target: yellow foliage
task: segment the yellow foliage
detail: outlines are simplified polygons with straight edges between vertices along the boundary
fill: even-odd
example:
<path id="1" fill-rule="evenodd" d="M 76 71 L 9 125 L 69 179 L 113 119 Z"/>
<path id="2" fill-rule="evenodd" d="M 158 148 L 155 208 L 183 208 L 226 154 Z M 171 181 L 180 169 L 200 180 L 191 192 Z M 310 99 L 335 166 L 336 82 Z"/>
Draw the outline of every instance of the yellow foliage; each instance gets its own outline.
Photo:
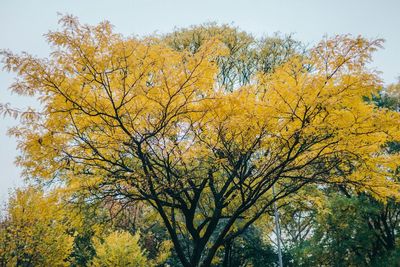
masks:
<path id="1" fill-rule="evenodd" d="M 94 246 L 96 251 L 96 255 L 91 265 L 100 267 L 141 267 L 148 266 L 149 264 L 144 254 L 139 245 L 140 234 L 131 235 L 130 233 L 122 231 L 116 231 L 109 234 L 102 243 L 100 240 L 95 240 Z"/>
<path id="2" fill-rule="evenodd" d="M 57 196 L 45 196 L 40 190 L 30 187 L 25 190 L 17 190 L 10 200 L 7 213 L 5 219 L 0 227 L 0 261 L 3 266 L 20 266 L 24 265 L 45 266 L 68 266 L 67 259 L 72 249 L 73 237 L 67 234 L 68 224 L 69 226 L 67 215 L 65 211 L 58 202 Z"/>
<path id="3" fill-rule="evenodd" d="M 83 26 L 74 18 L 67 16 L 62 19 L 64 30 L 47 34 L 48 41 L 56 48 L 50 59 L 42 60 L 25 54 L 20 56 L 4 51 L 6 68 L 17 72 L 20 78 L 10 89 L 21 94 L 38 95 L 45 108 L 36 120 L 25 120 L 21 126 L 10 131 L 20 139 L 19 147 L 23 153 L 17 162 L 24 167 L 26 175 L 50 179 L 56 175 L 69 180 L 71 190 L 103 184 L 108 172 L 119 172 L 121 179 L 114 181 L 130 193 L 135 193 L 137 186 L 143 182 L 143 175 L 136 147 L 140 144 L 143 153 L 155 153 L 193 171 L 200 168 L 207 159 L 222 167 L 229 164 L 226 157 L 217 157 L 214 151 L 226 148 L 226 144 L 239 151 L 265 155 L 253 159 L 254 166 L 259 168 L 292 150 L 301 151 L 289 165 L 298 171 L 296 166 L 305 166 L 316 158 L 326 158 L 326 161 L 343 159 L 343 163 L 334 168 L 344 170 L 356 167 L 351 176 L 341 177 L 331 173 L 331 181 L 352 182 L 365 189 L 379 191 L 385 196 L 397 193 L 397 185 L 391 185 L 387 177 L 399 158 L 382 154 L 381 148 L 387 141 L 399 139 L 399 113 L 377 108 L 363 101 L 363 97 L 377 92 L 381 86 L 378 76 L 364 67 L 371 57 L 371 52 L 381 45 L 381 40 L 370 41 L 360 37 L 340 36 L 324 40 L 311 51 L 310 56 L 295 56 L 271 73 L 259 73 L 253 82 L 232 92 L 215 87 L 218 56 L 228 55 L 223 43 L 230 43 L 228 33 L 221 42 L 217 41 L 218 33 L 209 28 L 204 34 L 213 38 L 201 37 L 201 44 L 195 51 L 173 50 L 159 40 L 126 38 L 114 33 L 109 23 L 102 23 L 97 26 Z M 136 182 L 125 183 L 126 177 L 133 177 Z M 287 171 L 287 177 L 293 177 L 294 173 Z M 184 33 L 180 42 L 185 43 Z"/>
<path id="4" fill-rule="evenodd" d="M 368 40 L 362 37 L 338 36 L 323 40 L 307 54 L 293 56 L 271 72 L 261 72 L 248 78 L 249 82 L 228 90 L 217 82 L 220 71 L 219 60 L 233 53 L 229 48 L 229 33 L 218 41 L 218 33 L 207 32 L 213 37 L 203 39 L 195 49 L 186 48 L 172 49 L 168 40 L 126 38 L 113 32 L 110 23 L 102 23 L 96 26 L 80 25 L 77 19 L 66 16 L 61 21 L 65 27 L 60 31 L 47 33 L 47 38 L 54 50 L 49 59 L 38 59 L 26 54 L 16 55 L 8 51 L 3 52 L 5 68 L 18 74 L 19 79 L 11 88 L 14 92 L 24 95 L 35 95 L 41 100 L 44 108 L 31 120 L 22 120 L 21 125 L 10 132 L 18 138 L 21 155 L 16 162 L 23 167 L 26 176 L 48 180 L 58 178 L 64 182 L 68 191 L 87 189 L 100 194 L 126 197 L 132 200 L 145 199 L 159 211 L 165 223 L 171 217 L 175 227 L 191 222 L 192 237 L 203 236 L 213 211 L 224 217 L 231 218 L 232 214 L 243 219 L 239 224 L 230 223 L 226 234 L 238 231 L 272 204 L 271 186 L 275 183 L 278 197 L 288 196 L 308 183 L 345 183 L 361 191 L 371 191 L 377 198 L 398 197 L 399 184 L 391 178 L 395 167 L 400 164 L 398 155 L 389 155 L 381 148 L 390 141 L 400 140 L 400 116 L 397 112 L 379 108 L 363 100 L 382 89 L 380 79 L 374 72 L 365 67 L 371 58 L 371 53 L 381 46 L 382 40 Z M 187 213 L 174 216 L 173 212 L 180 209 Z"/>

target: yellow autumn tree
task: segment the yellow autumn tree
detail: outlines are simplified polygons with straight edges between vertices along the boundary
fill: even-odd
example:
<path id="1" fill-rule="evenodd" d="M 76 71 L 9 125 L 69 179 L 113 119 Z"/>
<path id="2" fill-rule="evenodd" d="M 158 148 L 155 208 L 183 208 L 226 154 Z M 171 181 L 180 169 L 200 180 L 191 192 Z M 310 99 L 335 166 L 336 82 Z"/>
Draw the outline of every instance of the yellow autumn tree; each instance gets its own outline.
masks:
<path id="1" fill-rule="evenodd" d="M 129 232 L 121 231 L 115 231 L 110 234 L 101 242 L 100 240 L 96 240 L 94 245 L 96 253 L 96 255 L 91 265 L 98 267 L 142 267 L 149 266 L 149 263 L 147 259 L 138 242 L 139 242 L 140 235 L 138 233 L 132 236 Z"/>
<path id="2" fill-rule="evenodd" d="M 58 199 L 54 196 L 45 196 L 42 191 L 32 187 L 29 187 L 25 189 L 17 190 L 14 195 L 10 198 L 7 211 L 0 224 L 0 260 L 1 266 L 68 266 L 67 258 L 68 258 L 72 249 L 73 237 L 67 233 L 68 227 L 68 222 L 67 215 L 63 208 L 58 204 Z"/>
<path id="3" fill-rule="evenodd" d="M 381 86 L 379 78 L 365 66 L 371 60 L 371 53 L 381 46 L 381 40 L 369 40 L 361 37 L 339 36 L 323 40 L 307 53 L 300 55 L 295 54 L 268 72 L 256 71 L 242 85 L 228 88 L 219 82 L 221 66 L 218 62 L 232 54 L 225 42 L 212 34 L 194 51 L 184 48 L 175 50 L 166 40 L 154 38 L 147 39 L 127 38 L 112 32 L 112 27 L 107 21 L 96 26 L 81 25 L 75 17 L 67 16 L 61 19 L 62 30 L 48 33 L 47 38 L 54 50 L 48 58 L 40 59 L 27 54 L 17 55 L 9 51 L 3 51 L 3 61 L 7 70 L 16 72 L 19 78 L 11 87 L 12 91 L 22 95 L 36 96 L 42 103 L 43 110 L 21 113 L 21 125 L 10 131 L 18 138 L 21 155 L 17 160 L 27 177 L 61 181 L 70 194 L 85 191 L 88 197 L 112 197 L 126 201 L 145 201 L 156 210 L 163 221 L 179 258 L 183 266 L 209 266 L 218 250 L 242 233 L 279 200 L 289 196 L 307 184 L 345 183 L 358 191 L 368 191 L 381 198 L 398 194 L 398 184 L 389 178 L 392 170 L 399 162 L 398 155 L 389 155 L 381 149 L 386 142 L 399 139 L 399 114 L 364 102 L 363 98 L 377 92 Z M 270 192 L 275 185 L 275 196 Z"/>

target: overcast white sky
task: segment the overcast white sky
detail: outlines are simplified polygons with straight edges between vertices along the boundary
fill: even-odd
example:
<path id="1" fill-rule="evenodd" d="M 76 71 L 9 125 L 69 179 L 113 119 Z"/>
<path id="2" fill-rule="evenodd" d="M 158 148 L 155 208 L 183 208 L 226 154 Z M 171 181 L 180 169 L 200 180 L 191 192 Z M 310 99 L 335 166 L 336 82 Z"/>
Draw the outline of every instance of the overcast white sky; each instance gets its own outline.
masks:
<path id="1" fill-rule="evenodd" d="M 296 38 L 308 44 L 314 44 L 325 35 L 350 33 L 356 35 L 360 34 L 367 37 L 385 39 L 385 49 L 376 53 L 372 67 L 382 72 L 382 77 L 386 84 L 395 82 L 400 73 L 400 0 L 337 0 L 333 1 L 323 0 L 202 0 L 195 1 L 187 0 L 108 0 L 81 0 L 0 0 L 0 49 L 8 48 L 15 52 L 26 51 L 32 54 L 45 57 L 50 51 L 42 35 L 48 31 L 57 29 L 58 12 L 72 14 L 79 17 L 82 23 L 95 24 L 106 19 L 115 25 L 115 30 L 126 35 L 144 35 L 156 32 L 163 33 L 171 31 L 175 27 L 181 27 L 213 21 L 232 24 L 257 36 L 270 35 L 275 32 L 294 33 Z M 6 200 L 8 191 L 12 188 L 21 185 L 20 171 L 13 163 L 17 153 L 15 140 L 5 134 L 7 129 L 17 123 L 11 119 L 0 118 L 0 201 Z M 0 103 L 9 102 L 18 107 L 34 105 L 34 101 L 28 98 L 23 98 L 10 94 L 7 89 L 13 79 L 13 75 L 0 71 Z"/>

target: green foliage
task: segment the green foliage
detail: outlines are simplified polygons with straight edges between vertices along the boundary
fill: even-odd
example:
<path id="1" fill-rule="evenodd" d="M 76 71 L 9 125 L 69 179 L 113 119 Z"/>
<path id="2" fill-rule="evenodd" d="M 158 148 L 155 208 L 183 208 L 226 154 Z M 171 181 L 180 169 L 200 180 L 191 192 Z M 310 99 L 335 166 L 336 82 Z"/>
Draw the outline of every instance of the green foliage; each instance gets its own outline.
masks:
<path id="1" fill-rule="evenodd" d="M 84 231 L 75 237 L 74 241 L 73 250 L 71 254 L 71 266 L 87 266 L 90 261 L 94 256 L 95 254 L 95 250 L 92 243 L 93 232 L 89 229 L 85 229 Z"/>
<path id="2" fill-rule="evenodd" d="M 387 232 L 382 228 L 378 228 L 394 218 L 383 218 L 382 212 L 388 209 L 389 204 L 391 209 L 396 208 L 395 203 L 387 204 L 380 203 L 366 195 L 362 195 L 351 197 L 337 193 L 333 193 L 329 195 L 325 208 L 317 214 L 316 221 L 313 227 L 313 233 L 311 238 L 298 243 L 293 247 L 291 253 L 297 256 L 294 260 L 296 266 L 330 266 L 334 267 L 345 266 L 398 266 L 392 264 L 399 261 L 399 252 L 395 247 L 395 243 L 394 236 L 390 236 L 390 232 L 398 230 L 392 229 Z M 388 265 L 381 265 L 384 261 Z"/>
<path id="3" fill-rule="evenodd" d="M 88 264 L 95 255 L 95 251 L 92 240 L 96 233 L 96 227 L 104 220 L 103 216 L 98 215 L 102 212 L 101 207 L 96 206 L 91 208 L 88 204 L 84 204 L 79 206 L 74 206 L 75 216 L 77 218 L 76 223 L 70 231 L 74 232 L 75 236 L 74 240 L 73 249 L 70 256 L 70 260 L 71 266 L 87 266 Z"/>
<path id="4" fill-rule="evenodd" d="M 228 245 L 230 246 L 227 257 L 225 261 L 226 266 L 234 267 L 247 266 L 259 267 L 268 266 L 273 266 L 273 264 L 277 262 L 278 257 L 271 244 L 266 244 L 261 238 L 261 232 L 256 227 L 251 227 L 242 234 L 242 235 L 235 239 L 233 243 Z M 224 253 L 227 253 L 227 247 L 226 245 Z"/>
<path id="5" fill-rule="evenodd" d="M 206 43 L 211 39 L 217 39 L 223 43 L 229 51 L 226 55 L 221 55 L 216 59 L 219 69 L 217 77 L 217 83 L 221 86 L 228 90 L 232 90 L 241 86 L 247 85 L 254 79 L 253 75 L 258 72 L 270 73 L 277 67 L 289 60 L 291 56 L 298 54 L 303 54 L 305 50 L 304 46 L 290 35 L 284 36 L 277 34 L 271 37 L 261 38 L 256 38 L 250 34 L 235 27 L 226 24 L 220 25 L 213 23 L 208 23 L 200 25 L 176 30 L 169 34 L 163 36 L 162 40 L 175 50 L 182 51 L 187 51 L 193 54 L 199 51 L 200 47 Z"/>

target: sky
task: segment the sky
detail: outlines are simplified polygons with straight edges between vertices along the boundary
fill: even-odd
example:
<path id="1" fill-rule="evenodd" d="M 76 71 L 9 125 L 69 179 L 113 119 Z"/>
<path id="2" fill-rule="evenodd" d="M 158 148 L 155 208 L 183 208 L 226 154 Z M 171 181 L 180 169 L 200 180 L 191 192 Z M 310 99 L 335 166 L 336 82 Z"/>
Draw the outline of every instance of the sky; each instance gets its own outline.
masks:
<path id="1" fill-rule="evenodd" d="M 267 36 L 277 32 L 284 34 L 294 34 L 295 38 L 309 45 L 315 44 L 325 35 L 345 34 L 360 35 L 370 38 L 382 38 L 386 40 L 383 49 L 375 53 L 371 67 L 381 72 L 381 76 L 385 84 L 396 82 L 400 72 L 400 6 L 399 0 L 291 0 L 203 0 L 199 1 L 185 0 L 84 0 L 0 0 L 0 49 L 9 49 L 15 52 L 25 51 L 34 55 L 42 57 L 48 56 L 50 49 L 43 36 L 48 30 L 57 30 L 58 13 L 76 15 L 82 23 L 95 24 L 108 19 L 115 27 L 115 31 L 127 35 L 148 35 L 154 33 L 167 33 L 174 29 L 208 22 L 227 23 L 238 27 L 257 36 Z M 23 185 L 19 168 L 14 165 L 15 158 L 18 154 L 15 138 L 7 136 L 7 130 L 19 122 L 12 119 L 0 117 L 0 202 L 6 201 L 8 194 L 13 188 Z M 36 106 L 34 99 L 12 95 L 8 89 L 15 76 L 0 70 L 0 103 L 10 103 L 15 107 Z"/>

